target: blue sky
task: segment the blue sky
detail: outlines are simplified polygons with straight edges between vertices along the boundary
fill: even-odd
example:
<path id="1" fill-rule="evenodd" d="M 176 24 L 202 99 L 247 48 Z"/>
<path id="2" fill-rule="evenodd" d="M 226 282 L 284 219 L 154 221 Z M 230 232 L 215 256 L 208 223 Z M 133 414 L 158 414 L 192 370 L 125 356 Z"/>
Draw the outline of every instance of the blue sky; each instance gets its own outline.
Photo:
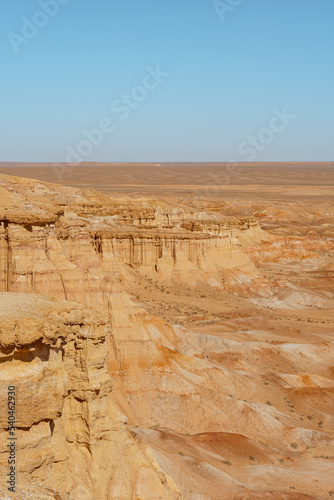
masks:
<path id="1" fill-rule="evenodd" d="M 327 0 L 222 0 L 216 9 L 210 0 L 3 0 L 0 5 L 1 115 L 1 161 L 75 161 L 75 157 L 87 161 L 269 161 L 334 161 L 333 53 L 334 43 L 334 1 Z M 278 114 L 291 116 L 278 123 L 273 121 Z M 158 71 L 165 76 L 155 78 L 151 74 Z"/>

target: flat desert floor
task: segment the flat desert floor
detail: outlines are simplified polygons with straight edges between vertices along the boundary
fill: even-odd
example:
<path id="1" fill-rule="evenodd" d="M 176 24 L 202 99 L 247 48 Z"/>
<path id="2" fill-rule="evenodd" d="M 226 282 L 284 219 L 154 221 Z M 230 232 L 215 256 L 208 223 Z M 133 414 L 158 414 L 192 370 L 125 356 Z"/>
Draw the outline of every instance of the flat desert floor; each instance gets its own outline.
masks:
<path id="1" fill-rule="evenodd" d="M 189 200 L 194 197 L 208 199 L 240 198 L 256 201 L 270 200 L 285 201 L 303 201 L 324 199 L 334 201 L 334 163 L 288 163 L 278 164 L 184 163 L 166 163 L 159 166 L 152 164 L 109 164 L 93 163 L 71 164 L 10 164 L 0 163 L 0 174 L 14 175 L 42 180 L 85 189 L 89 188 L 106 193 L 120 193 L 126 195 L 148 196 Z"/>
<path id="2" fill-rule="evenodd" d="M 265 242 L 250 241 L 242 248 L 256 268 L 262 282 L 276 292 L 271 295 L 260 297 L 244 281 L 225 293 L 210 286 L 194 287 L 183 282 L 164 285 L 134 272 L 132 281 L 124 282 L 124 289 L 138 305 L 153 316 L 184 329 L 188 348 L 192 346 L 191 356 L 201 364 L 211 385 L 202 389 L 202 400 L 210 400 L 210 413 L 219 400 L 214 397 L 214 383 L 207 371 L 210 367 L 219 367 L 224 373 L 226 401 L 220 409 L 224 414 L 226 432 L 217 431 L 212 414 L 203 417 L 200 427 L 205 429 L 205 417 L 208 421 L 206 433 L 175 432 L 167 424 L 142 427 L 129 411 L 129 422 L 134 439 L 151 447 L 157 461 L 174 480 L 187 500 L 255 499 L 334 499 L 334 307 L 334 164 L 173 164 L 150 165 L 138 164 L 86 164 L 80 165 L 0 165 L 0 173 L 32 178 L 87 190 L 93 189 L 115 198 L 149 198 L 231 218 L 253 217 L 269 237 Z M 291 444 L 282 446 L 277 440 L 269 441 L 271 432 Z M 182 357 L 182 340 L 178 339 L 179 349 Z M 197 369 L 195 377 L 201 378 L 201 369 Z"/>

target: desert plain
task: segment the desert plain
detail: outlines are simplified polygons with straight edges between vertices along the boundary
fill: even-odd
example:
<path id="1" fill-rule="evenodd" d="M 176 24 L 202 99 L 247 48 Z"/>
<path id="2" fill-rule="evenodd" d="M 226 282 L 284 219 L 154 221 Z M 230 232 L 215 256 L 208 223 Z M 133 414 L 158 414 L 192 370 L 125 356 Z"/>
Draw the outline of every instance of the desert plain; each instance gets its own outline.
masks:
<path id="1" fill-rule="evenodd" d="M 301 163 L 279 164 L 89 164 L 0 164 L 0 375 L 2 400 L 6 399 L 7 382 L 17 387 L 18 488 L 16 496 L 9 496 L 6 486 L 7 450 L 6 408 L 0 411 L 0 498 L 75 500 L 149 500 L 168 499 L 203 500 L 320 500 L 334 498 L 334 164 Z"/>

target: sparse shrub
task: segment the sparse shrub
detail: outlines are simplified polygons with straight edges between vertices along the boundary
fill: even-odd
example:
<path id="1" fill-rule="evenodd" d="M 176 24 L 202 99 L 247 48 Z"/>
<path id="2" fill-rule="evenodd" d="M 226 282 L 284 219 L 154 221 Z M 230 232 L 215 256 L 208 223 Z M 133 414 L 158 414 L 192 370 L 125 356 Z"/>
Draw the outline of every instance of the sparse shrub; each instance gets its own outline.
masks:
<path id="1" fill-rule="evenodd" d="M 273 406 L 271 402 L 269 401 L 267 401 L 266 404 L 270 406 Z"/>
<path id="2" fill-rule="evenodd" d="M 298 447 L 297 443 L 293 442 L 294 443 L 290 443 L 291 448 L 295 449 L 299 448 Z"/>
<path id="3" fill-rule="evenodd" d="M 222 460 L 222 463 L 226 465 L 231 466 L 233 465 L 231 461 L 229 460 Z"/>
<path id="4" fill-rule="evenodd" d="M 250 457 L 249 455 L 249 459 L 253 461 L 257 460 L 256 459 L 252 454 Z"/>
<path id="5" fill-rule="evenodd" d="M 278 460 L 279 462 L 283 463 L 286 461 L 282 458 Z"/>

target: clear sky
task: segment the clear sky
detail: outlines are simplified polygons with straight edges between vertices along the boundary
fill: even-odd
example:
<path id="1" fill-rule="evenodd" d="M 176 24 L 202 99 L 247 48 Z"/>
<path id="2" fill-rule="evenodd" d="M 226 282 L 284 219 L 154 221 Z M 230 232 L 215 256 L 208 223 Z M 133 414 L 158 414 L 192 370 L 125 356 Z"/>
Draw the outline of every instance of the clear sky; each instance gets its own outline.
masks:
<path id="1" fill-rule="evenodd" d="M 1 114 L 1 136 L 0 161 L 202 161 L 334 161 L 334 117 L 333 94 L 334 72 L 334 0 L 223 0 L 215 4 L 209 0 L 2 0 L 0 6 Z"/>

